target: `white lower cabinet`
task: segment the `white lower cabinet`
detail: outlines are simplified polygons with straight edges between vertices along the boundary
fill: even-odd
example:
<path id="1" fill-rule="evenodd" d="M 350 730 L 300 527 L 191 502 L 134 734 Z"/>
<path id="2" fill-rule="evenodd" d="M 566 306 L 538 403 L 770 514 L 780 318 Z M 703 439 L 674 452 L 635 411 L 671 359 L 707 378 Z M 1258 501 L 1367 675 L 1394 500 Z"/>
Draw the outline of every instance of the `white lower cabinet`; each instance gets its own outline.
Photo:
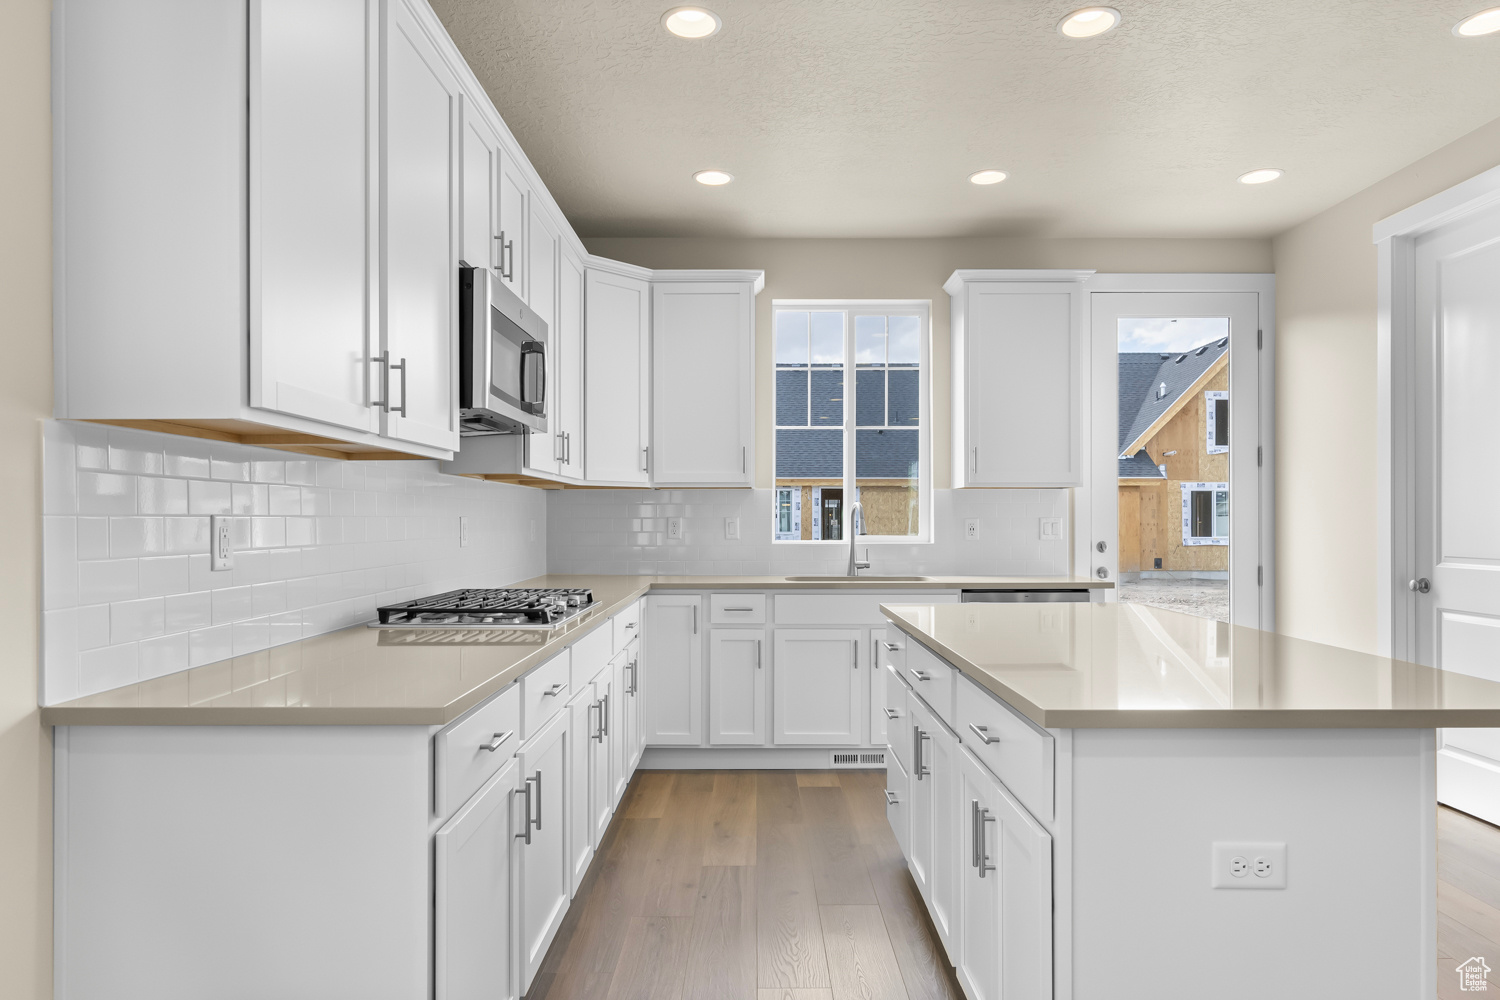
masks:
<path id="1" fill-rule="evenodd" d="M 626 762 L 624 782 L 627 783 L 639 765 L 645 745 L 645 718 L 641 692 L 642 640 L 636 639 L 629 643 L 624 654 L 625 683 L 621 687 L 620 701 L 624 718 L 622 745 L 625 751 Z M 623 793 L 624 787 L 623 783 L 619 791 Z"/>
<path id="2" fill-rule="evenodd" d="M 956 867 L 958 844 L 958 739 L 914 694 L 907 695 L 913 735 L 910 808 L 911 823 L 909 865 L 942 941 L 951 956 L 957 954 L 959 914 Z"/>
<path id="3" fill-rule="evenodd" d="M 514 1000 L 519 994 L 513 971 L 513 841 L 523 820 L 519 763 L 513 758 L 438 831 L 435 838 L 435 1000 Z"/>
<path id="4" fill-rule="evenodd" d="M 637 731 L 632 715 L 637 704 L 632 690 L 633 672 L 629 648 L 614 657 L 609 668 L 612 687 L 608 707 L 609 714 L 610 770 L 610 801 L 612 809 L 618 805 L 633 773 Z"/>
<path id="5" fill-rule="evenodd" d="M 864 743 L 867 665 L 862 665 L 863 629 L 780 629 L 775 632 L 773 738 L 775 744 L 813 744 L 856 745 Z"/>
<path id="6" fill-rule="evenodd" d="M 519 750 L 518 760 L 522 785 L 523 816 L 530 818 L 515 843 L 519 848 L 516 881 L 518 904 L 520 949 L 517 960 L 522 995 L 527 991 L 566 912 L 570 898 L 569 862 L 565 824 L 570 748 L 571 712 L 559 713 Z"/>
<path id="7" fill-rule="evenodd" d="M 594 839 L 592 835 L 592 795 L 594 782 L 592 773 L 595 757 L 593 750 L 598 705 L 593 684 L 579 686 L 567 709 L 570 725 L 568 740 L 567 844 L 570 898 L 576 893 L 594 855 Z"/>
<path id="8" fill-rule="evenodd" d="M 646 606 L 646 630 L 641 681 L 646 710 L 645 742 L 650 745 L 700 745 L 702 741 L 702 599 L 696 595 L 649 596 Z"/>
<path id="9" fill-rule="evenodd" d="M 1015 998 L 1047 998 L 1052 996 L 1052 838 L 967 750 L 961 750 L 959 764 L 962 850 L 959 869 L 961 915 L 958 921 L 960 947 L 953 953 L 958 976 L 970 1000 L 1011 1000 Z"/>
<path id="10" fill-rule="evenodd" d="M 910 803 L 911 781 L 897 754 L 887 752 L 886 758 L 887 781 L 885 790 L 887 818 L 904 857 L 910 857 L 910 839 L 911 807 Z"/>
<path id="11" fill-rule="evenodd" d="M 709 742 L 716 745 L 727 744 L 763 745 L 767 742 L 766 696 L 766 632 L 762 629 L 716 629 L 711 633 L 709 655 Z"/>
<path id="12" fill-rule="evenodd" d="M 616 699 L 612 673 L 607 669 L 594 683 L 596 702 L 594 730 L 589 741 L 590 765 L 590 835 L 595 852 L 602 843 L 614 810 L 612 770 L 612 758 L 617 754 L 615 737 L 611 725 L 612 702 Z"/>

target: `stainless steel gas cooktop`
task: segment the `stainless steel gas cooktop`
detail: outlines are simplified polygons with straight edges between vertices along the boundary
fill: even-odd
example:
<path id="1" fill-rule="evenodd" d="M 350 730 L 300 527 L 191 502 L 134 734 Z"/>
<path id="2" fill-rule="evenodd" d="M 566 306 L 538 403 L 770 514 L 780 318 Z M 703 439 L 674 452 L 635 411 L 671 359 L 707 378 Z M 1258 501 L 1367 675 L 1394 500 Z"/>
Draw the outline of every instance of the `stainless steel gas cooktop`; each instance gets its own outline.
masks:
<path id="1" fill-rule="evenodd" d="M 373 628 L 441 629 L 483 630 L 488 629 L 523 630 L 550 630 L 558 628 L 586 613 L 594 602 L 589 589 L 549 589 L 501 588 L 497 589 L 463 589 L 377 608 L 378 620 L 369 624 Z"/>

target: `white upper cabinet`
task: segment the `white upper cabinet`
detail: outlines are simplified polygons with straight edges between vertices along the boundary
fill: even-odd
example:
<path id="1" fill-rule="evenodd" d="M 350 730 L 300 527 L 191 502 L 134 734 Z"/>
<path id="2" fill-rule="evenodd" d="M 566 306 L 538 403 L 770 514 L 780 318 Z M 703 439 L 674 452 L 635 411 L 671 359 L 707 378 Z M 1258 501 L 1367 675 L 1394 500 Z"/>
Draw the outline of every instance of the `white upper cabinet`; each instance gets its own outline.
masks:
<path id="1" fill-rule="evenodd" d="M 384 358 L 381 390 L 388 436 L 445 449 L 458 448 L 457 395 L 457 260 L 458 248 L 460 93 L 458 81 L 404 0 L 387 0 L 384 71 L 383 185 L 385 214 L 382 241 Z"/>
<path id="2" fill-rule="evenodd" d="M 549 362 L 555 372 L 556 391 L 549 405 L 549 424 L 554 432 L 553 445 L 557 454 L 559 476 L 571 479 L 583 479 L 584 368 L 583 363 L 584 285 L 585 281 L 584 266 L 580 257 L 564 244 L 559 254 L 557 323 L 547 349 L 552 356 Z"/>
<path id="3" fill-rule="evenodd" d="M 590 258 L 585 277 L 584 340 L 585 407 L 584 412 L 584 475 L 591 484 L 644 485 L 648 482 L 648 441 L 650 272 L 620 264 L 601 269 L 599 258 Z"/>
<path id="4" fill-rule="evenodd" d="M 376 12 L 369 0 L 329 0 L 312 7 L 294 0 L 259 0 L 250 7 L 250 405 L 366 432 L 379 430 L 379 412 L 371 405 L 370 358 L 374 332 L 372 290 L 373 173 L 370 153 L 376 83 L 370 38 L 374 36 Z"/>
<path id="5" fill-rule="evenodd" d="M 530 196 L 529 188 L 515 160 L 508 154 L 502 154 L 500 162 L 498 207 L 497 264 L 500 275 L 509 288 L 530 305 L 528 287 L 526 283 L 526 269 L 529 262 L 527 254 L 527 230 Z"/>
<path id="6" fill-rule="evenodd" d="M 465 100 L 460 138 L 462 171 L 461 187 L 462 207 L 461 259 L 470 266 L 497 268 L 499 251 L 498 234 L 500 169 L 501 155 L 499 142 L 480 106 L 471 100 Z"/>
<path id="7" fill-rule="evenodd" d="M 1083 321 L 1082 282 L 1092 271 L 956 271 L 943 288 L 951 295 L 954 486 L 959 487 L 1066 487 L 1082 484 L 1082 431 L 1087 363 Z"/>
<path id="8" fill-rule="evenodd" d="M 653 485 L 751 485 L 754 467 L 754 298 L 764 285 L 763 272 L 656 272 L 652 285 L 652 363 L 651 478 Z"/>

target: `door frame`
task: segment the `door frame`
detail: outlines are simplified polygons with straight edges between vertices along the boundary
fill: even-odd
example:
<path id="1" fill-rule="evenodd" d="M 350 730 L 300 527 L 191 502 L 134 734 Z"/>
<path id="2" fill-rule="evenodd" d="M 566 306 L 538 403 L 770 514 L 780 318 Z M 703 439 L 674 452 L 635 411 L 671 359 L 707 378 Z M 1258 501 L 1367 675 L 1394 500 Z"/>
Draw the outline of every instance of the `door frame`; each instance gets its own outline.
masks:
<path id="1" fill-rule="evenodd" d="M 1411 660 L 1416 654 L 1417 600 L 1404 584 L 1413 574 L 1417 533 L 1415 491 L 1415 397 L 1417 389 L 1413 368 L 1418 330 L 1415 309 L 1417 240 L 1427 233 L 1500 205 L 1500 167 L 1492 168 L 1376 223 L 1371 230 L 1378 258 L 1377 363 L 1377 479 L 1376 650 L 1379 655 Z"/>
<path id="2" fill-rule="evenodd" d="M 1257 430 L 1261 452 L 1257 490 L 1258 622 L 1235 622 L 1268 631 L 1275 630 L 1275 370 L 1276 324 L 1275 281 L 1274 273 L 1165 273 L 1161 274 L 1097 273 L 1085 280 L 1084 327 L 1091 332 L 1087 339 L 1090 390 L 1085 396 L 1084 426 L 1091 428 L 1086 440 L 1084 485 L 1073 492 L 1073 574 L 1093 577 L 1102 569 L 1112 581 L 1118 578 L 1117 445 L 1118 432 L 1114 408 L 1093 405 L 1101 389 L 1117 384 L 1115 354 L 1093 350 L 1093 293 L 1256 293 L 1260 347 L 1257 353 Z M 1117 591 L 1106 591 L 1106 601 L 1117 601 Z M 1101 554 L 1094 546 L 1101 541 L 1108 545 Z"/>

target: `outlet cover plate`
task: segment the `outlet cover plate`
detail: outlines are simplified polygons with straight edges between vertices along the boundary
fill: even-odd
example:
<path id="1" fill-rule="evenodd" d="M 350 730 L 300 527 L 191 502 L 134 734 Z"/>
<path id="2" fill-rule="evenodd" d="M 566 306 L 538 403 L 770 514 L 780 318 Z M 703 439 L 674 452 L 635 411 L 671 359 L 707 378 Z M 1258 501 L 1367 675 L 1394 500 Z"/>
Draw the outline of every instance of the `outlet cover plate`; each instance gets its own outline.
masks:
<path id="1" fill-rule="evenodd" d="M 460 547 L 466 547 L 469 543 L 469 517 L 462 514 L 459 518 L 459 543 Z"/>
<path id="2" fill-rule="evenodd" d="M 683 533 L 682 518 L 678 517 L 668 518 L 668 526 L 667 537 L 673 539 L 682 539 Z"/>
<path id="3" fill-rule="evenodd" d="M 1244 889 L 1249 890 L 1286 889 L 1286 842 L 1213 842 L 1212 848 L 1211 886 L 1216 889 Z"/>
<path id="4" fill-rule="evenodd" d="M 970 518 L 965 520 L 965 537 L 971 540 L 979 538 L 979 519 L 975 518 Z"/>
<path id="5" fill-rule="evenodd" d="M 211 547 L 211 571 L 226 571 L 234 569 L 232 519 L 228 516 L 212 516 L 211 521 L 210 541 Z"/>

